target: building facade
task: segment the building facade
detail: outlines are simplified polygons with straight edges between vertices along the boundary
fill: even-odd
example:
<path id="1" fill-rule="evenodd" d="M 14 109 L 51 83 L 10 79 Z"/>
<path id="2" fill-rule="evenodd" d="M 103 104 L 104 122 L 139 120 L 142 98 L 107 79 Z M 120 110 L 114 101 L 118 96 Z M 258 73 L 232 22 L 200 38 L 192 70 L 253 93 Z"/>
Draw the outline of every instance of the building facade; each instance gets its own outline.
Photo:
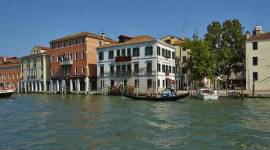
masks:
<path id="1" fill-rule="evenodd" d="M 21 87 L 21 92 L 28 93 L 28 92 L 35 93 L 47 93 L 48 91 L 48 87 L 50 79 L 50 48 L 39 46 L 35 46 L 32 50 L 30 55 L 25 56 L 21 58 L 21 72 L 22 76 Z"/>
<path id="2" fill-rule="evenodd" d="M 175 47 L 166 43 L 149 36 L 144 35 L 140 36 L 130 37 L 121 35 L 117 38 L 119 38 L 119 43 L 105 46 L 102 46 L 97 49 L 97 66 L 98 86 L 98 90 L 101 91 L 105 88 L 106 89 L 110 89 L 124 87 L 131 89 L 130 91 L 137 94 L 157 94 L 167 87 L 175 88 Z"/>
<path id="3" fill-rule="evenodd" d="M 253 88 L 253 82 L 255 86 L 255 90 L 270 90 L 270 52 L 269 54 L 270 46 L 270 32 L 264 34 L 261 26 L 256 26 L 254 30 L 253 29 L 253 34 L 248 39 L 246 43 L 246 89 L 248 90 L 252 90 Z"/>
<path id="4" fill-rule="evenodd" d="M 187 67 L 187 61 L 189 57 L 188 52 L 190 51 L 183 48 L 184 39 L 182 39 L 182 38 L 170 35 L 168 35 L 164 37 L 160 40 L 162 41 L 174 46 L 175 46 L 176 49 L 175 54 L 176 73 L 176 89 L 178 90 L 182 90 L 187 89 L 188 85 Z"/>
<path id="5" fill-rule="evenodd" d="M 0 82 L 4 82 L 7 83 L 10 88 L 15 89 L 18 93 L 20 89 L 21 72 L 20 61 L 18 58 L 14 57 L 0 57 Z"/>
<path id="6" fill-rule="evenodd" d="M 50 89 L 50 93 L 85 93 L 89 92 L 91 90 L 96 90 L 96 48 L 102 45 L 113 43 L 114 41 L 104 35 L 106 34 L 98 35 L 87 32 L 82 32 L 67 36 L 54 40 L 50 41 L 51 53 L 51 74 Z"/>

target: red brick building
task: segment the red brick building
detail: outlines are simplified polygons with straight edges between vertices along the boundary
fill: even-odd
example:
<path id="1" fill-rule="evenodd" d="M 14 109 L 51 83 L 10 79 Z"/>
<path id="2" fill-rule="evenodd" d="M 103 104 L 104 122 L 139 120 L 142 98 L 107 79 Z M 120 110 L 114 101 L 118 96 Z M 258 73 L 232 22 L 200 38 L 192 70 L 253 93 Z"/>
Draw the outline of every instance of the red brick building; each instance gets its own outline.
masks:
<path id="1" fill-rule="evenodd" d="M 95 91 L 96 87 L 96 75 L 97 77 L 96 68 L 96 48 L 102 45 L 110 44 L 116 42 L 106 37 L 105 34 L 99 35 L 87 32 L 81 32 L 54 40 L 50 41 L 51 53 L 51 73 L 50 90 L 51 92 L 70 93 L 87 93 L 90 89 Z"/>
<path id="2" fill-rule="evenodd" d="M 0 81 L 3 82 L 8 83 L 8 85 L 17 90 L 19 90 L 21 77 L 21 66 L 20 59 L 19 59 L 15 57 L 0 57 Z"/>

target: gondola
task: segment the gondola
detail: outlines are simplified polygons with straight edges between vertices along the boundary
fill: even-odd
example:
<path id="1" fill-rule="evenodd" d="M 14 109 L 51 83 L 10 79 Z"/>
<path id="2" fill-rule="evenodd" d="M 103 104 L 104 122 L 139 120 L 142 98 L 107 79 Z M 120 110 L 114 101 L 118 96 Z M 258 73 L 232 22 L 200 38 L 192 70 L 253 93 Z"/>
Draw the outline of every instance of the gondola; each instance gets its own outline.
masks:
<path id="1" fill-rule="evenodd" d="M 135 100 L 139 100 L 154 101 L 176 101 L 184 98 L 188 96 L 189 96 L 190 93 L 189 92 L 184 94 L 183 94 L 170 97 L 158 97 L 142 96 L 135 96 L 127 94 L 125 94 L 122 96 Z"/>

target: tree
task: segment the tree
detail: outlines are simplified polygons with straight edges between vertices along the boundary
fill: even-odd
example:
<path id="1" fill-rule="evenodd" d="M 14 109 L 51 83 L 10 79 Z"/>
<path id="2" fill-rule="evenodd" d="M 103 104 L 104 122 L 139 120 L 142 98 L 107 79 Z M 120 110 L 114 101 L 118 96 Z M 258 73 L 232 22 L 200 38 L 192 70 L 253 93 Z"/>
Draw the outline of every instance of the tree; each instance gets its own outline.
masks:
<path id="1" fill-rule="evenodd" d="M 208 24 L 207 32 L 205 35 L 205 40 L 210 43 L 211 47 L 211 50 L 215 51 L 218 60 L 217 62 L 216 75 L 221 76 L 219 75 L 227 77 L 226 78 L 226 92 L 227 94 L 227 90 L 229 78 L 232 72 L 238 72 L 240 71 L 236 64 L 243 63 L 244 56 L 245 42 L 244 28 L 242 26 L 239 20 L 233 19 L 235 20 L 228 20 L 224 21 L 222 25 L 218 22 L 212 22 L 209 26 Z"/>
<path id="2" fill-rule="evenodd" d="M 188 69 L 190 74 L 190 77 L 192 81 L 196 81 L 196 83 L 201 83 L 202 81 L 205 77 L 212 78 L 214 66 L 215 57 L 213 52 L 209 50 L 210 48 L 209 43 L 203 40 L 201 40 L 197 38 L 196 38 L 192 40 L 188 39 L 185 41 L 184 46 L 185 49 L 190 49 L 189 55 L 190 57 L 187 62 Z"/>

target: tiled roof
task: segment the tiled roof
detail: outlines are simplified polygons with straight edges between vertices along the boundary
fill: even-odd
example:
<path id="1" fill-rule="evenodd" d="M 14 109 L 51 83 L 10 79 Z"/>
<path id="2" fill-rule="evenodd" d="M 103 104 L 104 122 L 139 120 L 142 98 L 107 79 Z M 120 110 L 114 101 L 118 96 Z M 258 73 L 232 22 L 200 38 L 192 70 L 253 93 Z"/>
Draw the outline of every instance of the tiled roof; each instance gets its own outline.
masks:
<path id="1" fill-rule="evenodd" d="M 259 35 L 254 35 L 250 37 L 247 41 L 251 41 L 260 40 L 265 40 L 269 39 L 270 41 L 270 32 L 266 32 L 268 33 L 263 33 Z"/>
<path id="2" fill-rule="evenodd" d="M 15 65 L 20 64 L 20 59 L 19 59 L 16 57 L 6 57 L 6 61 L 4 63 L 4 57 L 0 57 L 0 66 L 11 65 Z"/>
<path id="3" fill-rule="evenodd" d="M 167 35 L 162 38 L 160 39 L 163 39 L 169 36 L 169 37 L 173 38 L 177 38 L 179 40 L 184 41 L 185 39 L 175 36 L 171 35 Z"/>
<path id="4" fill-rule="evenodd" d="M 125 42 L 121 43 L 116 43 L 100 46 L 102 47 L 98 47 L 101 48 L 115 46 L 126 45 L 130 44 L 134 44 L 139 43 L 152 41 L 156 40 L 156 39 L 150 36 L 146 35 L 142 35 L 138 36 L 130 37 L 131 39 Z"/>
<path id="5" fill-rule="evenodd" d="M 48 47 L 42 46 L 34 46 L 37 48 L 41 48 L 40 49 L 49 51 L 52 50 Z"/>
<path id="6" fill-rule="evenodd" d="M 51 42 L 63 41 L 64 40 L 75 38 L 86 36 L 100 39 L 103 39 L 107 41 L 114 42 L 113 40 L 107 37 L 103 38 L 102 36 L 92 33 L 88 32 L 78 32 L 80 33 L 76 33 L 71 35 L 66 36 L 50 41 Z"/>

